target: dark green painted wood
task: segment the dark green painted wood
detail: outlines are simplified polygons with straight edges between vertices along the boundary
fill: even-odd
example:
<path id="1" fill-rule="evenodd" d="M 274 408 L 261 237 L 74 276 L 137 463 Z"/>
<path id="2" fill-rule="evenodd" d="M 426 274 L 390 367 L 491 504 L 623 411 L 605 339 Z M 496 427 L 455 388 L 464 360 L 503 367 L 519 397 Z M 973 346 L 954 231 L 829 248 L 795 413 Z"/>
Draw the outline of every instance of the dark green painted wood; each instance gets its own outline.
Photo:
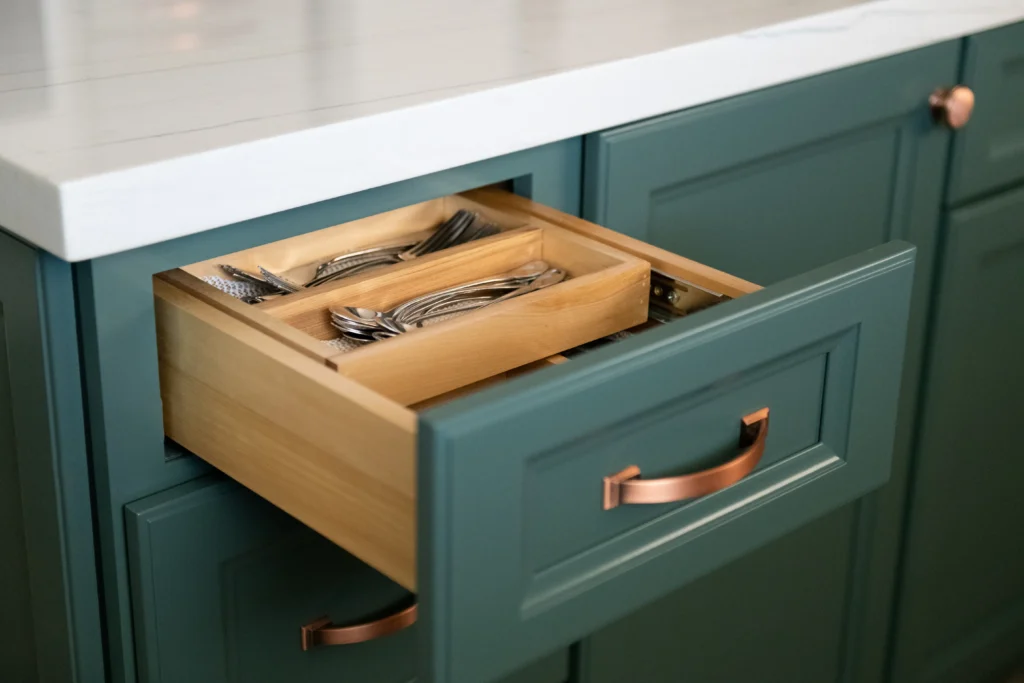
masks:
<path id="1" fill-rule="evenodd" d="M 665 635 L 649 624 L 701 624 L 701 628 L 675 630 L 677 650 L 714 652 L 728 643 L 738 654 L 715 670 L 710 661 L 663 661 L 663 675 L 649 679 L 674 683 L 684 675 L 696 683 L 737 680 L 872 683 L 884 680 L 909 460 L 913 440 L 949 138 L 948 132 L 932 123 L 923 95 L 938 84 L 956 81 L 959 44 L 951 43 L 600 134 L 588 138 L 584 206 L 592 218 L 604 215 L 615 229 L 653 237 L 655 242 L 763 284 L 801 273 L 808 267 L 896 237 L 915 243 L 918 253 L 890 484 L 778 544 L 755 554 L 597 635 L 585 650 L 594 653 L 594 681 L 613 681 L 623 669 L 609 665 L 608 647 L 625 632 L 634 634 L 631 658 L 656 661 L 671 653 Z M 656 148 L 676 151 L 649 173 L 639 159 Z M 766 570 L 771 592 L 750 592 L 742 581 Z M 842 90 L 866 93 L 864 98 L 839 97 Z M 805 577 L 816 575 L 814 594 L 809 593 Z M 836 570 L 836 557 L 847 558 L 843 571 Z"/>
<path id="2" fill-rule="evenodd" d="M 123 505 L 210 471 L 194 457 L 167 458 L 184 453 L 173 444 L 165 446 L 159 395 L 151 275 L 171 268 L 307 232 L 439 196 L 510 179 L 519 191 L 573 214 L 579 211 L 581 163 L 581 140 L 573 139 L 210 231 L 76 265 L 81 312 L 83 358 L 86 381 L 97 504 L 105 603 L 111 650 L 111 681 L 117 683 L 132 681 L 135 673 L 123 528 Z"/>
<path id="3" fill-rule="evenodd" d="M 77 334 L 70 266 L 0 232 L 0 490 L 0 672 L 5 683 L 56 683 L 104 681 L 104 666 L 92 530 L 92 517 L 77 346 Z"/>
<path id="4" fill-rule="evenodd" d="M 836 664 L 843 658 L 844 631 L 834 626 L 845 620 L 849 605 L 845 587 L 854 550 L 849 541 L 849 529 L 855 524 L 856 506 L 847 506 L 737 561 L 654 604 L 598 632 L 586 642 L 586 683 L 627 683 L 634 680 L 649 683 L 824 683 L 841 679 Z M 808 550 L 821 547 L 808 562 Z"/>
<path id="5" fill-rule="evenodd" d="M 14 410 L 7 343 L 8 318 L 0 304 L 0 365 L 0 557 L 5 558 L 0 564 L 0 668 L 16 681 L 33 681 L 37 679 L 35 637 L 31 625 L 33 620 L 23 514 L 21 508 L 21 492 L 18 474 L 18 452 L 15 440 Z M 11 307 L 8 295 L 6 305 Z M 4 251 L 0 251 L 0 258 L 4 257 Z"/>
<path id="6" fill-rule="evenodd" d="M 975 35 L 967 39 L 962 82 L 974 89 L 977 100 L 975 111 L 969 123 L 956 134 L 949 199 L 950 203 L 959 203 L 981 194 L 1009 186 L 1024 179 L 1024 22 Z"/>
<path id="7" fill-rule="evenodd" d="M 1021 502 L 1024 461 L 1018 455 L 1024 372 L 1024 188 L 953 211 L 948 219 L 918 448 L 902 581 L 894 682 L 965 683 L 982 680 L 1016 657 L 1024 660 L 1024 507 Z"/>
<path id="8" fill-rule="evenodd" d="M 912 203 L 922 147 L 947 138 L 947 133 L 931 123 L 926 97 L 936 85 L 955 79 L 958 66 L 958 43 L 948 43 L 604 132 L 587 137 L 584 207 L 585 218 L 764 285 L 822 265 L 892 239 L 908 239 L 917 206 Z"/>
<path id="9" fill-rule="evenodd" d="M 421 415 L 419 474 L 419 584 L 423 617 L 429 624 L 422 657 L 433 683 L 491 680 L 521 663 L 570 642 L 882 484 L 888 476 L 913 269 L 913 250 L 905 244 L 880 247 L 652 331 L 552 369 L 432 410 Z M 601 510 L 601 477 L 635 463 L 652 477 L 702 467 L 733 452 L 740 416 L 767 405 L 776 408 L 764 462 L 752 476 L 720 493 L 683 504 Z"/>
<path id="10" fill-rule="evenodd" d="M 279 683 L 283 681 L 331 681 L 337 683 L 404 683 L 416 679 L 415 626 L 390 637 L 368 643 L 303 652 L 299 646 L 299 626 L 327 613 L 338 623 L 357 622 L 378 616 L 409 598 L 407 592 L 322 537 L 239 486 L 216 477 L 206 477 L 129 505 L 126 511 L 140 680 L 146 683 Z M 506 679 L 503 683 L 562 683 L 568 677 L 568 654 L 563 650 Z"/>

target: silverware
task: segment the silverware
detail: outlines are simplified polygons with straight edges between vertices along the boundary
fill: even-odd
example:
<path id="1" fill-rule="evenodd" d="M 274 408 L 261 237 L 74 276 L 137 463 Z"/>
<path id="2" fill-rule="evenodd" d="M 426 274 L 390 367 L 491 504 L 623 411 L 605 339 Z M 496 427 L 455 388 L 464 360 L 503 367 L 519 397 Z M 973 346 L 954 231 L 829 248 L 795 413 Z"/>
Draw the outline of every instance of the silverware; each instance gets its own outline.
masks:
<path id="1" fill-rule="evenodd" d="M 498 226 L 481 220 L 476 213 L 461 208 L 427 237 L 415 242 L 409 241 L 366 248 L 336 256 L 318 265 L 312 278 L 304 284 L 299 284 L 258 265 L 261 277 L 230 265 L 220 265 L 221 269 L 231 277 L 240 281 L 266 288 L 268 294 L 290 294 L 346 277 L 350 277 L 376 268 L 399 263 L 431 253 L 496 234 L 501 230 Z M 248 303 L 260 303 L 264 296 L 263 291 L 239 298 Z"/>
<path id="2" fill-rule="evenodd" d="M 477 214 L 466 210 L 459 210 L 447 221 L 440 226 L 427 238 L 412 244 L 394 245 L 372 248 L 337 256 L 318 266 L 314 277 L 303 286 L 314 287 L 340 278 L 352 276 L 370 269 L 399 263 L 496 234 L 501 230 L 497 225 L 482 221 Z"/>
<path id="3" fill-rule="evenodd" d="M 280 290 L 286 293 L 295 293 L 301 291 L 303 287 L 283 277 L 276 275 L 262 266 L 258 266 L 258 269 L 268 283 Z"/>
<path id="4" fill-rule="evenodd" d="M 547 270 L 549 266 L 544 260 L 533 261 L 501 275 L 469 282 L 409 300 L 386 313 L 398 321 L 405 321 L 408 316 L 423 306 L 442 301 L 461 293 L 474 292 L 490 287 L 505 286 L 516 287 L 531 281 L 539 276 Z"/>
<path id="5" fill-rule="evenodd" d="M 363 307 L 348 306 L 330 309 L 331 324 L 346 337 L 361 342 L 386 339 L 423 326 L 424 321 L 475 310 L 556 284 L 566 278 L 566 272 L 556 268 L 549 268 L 545 261 L 533 261 L 503 274 L 466 283 L 413 298 L 387 311 L 378 311 Z"/>
<path id="6" fill-rule="evenodd" d="M 546 271 L 532 281 L 496 298 L 478 297 L 468 300 L 473 302 L 472 305 L 465 305 L 468 301 L 460 298 L 457 310 L 447 308 L 419 314 L 411 324 L 394 321 L 403 333 L 415 328 L 421 328 L 424 321 L 462 311 L 476 310 L 508 300 L 559 283 L 565 279 L 566 273 L 559 269 L 553 268 Z"/>
<path id="7" fill-rule="evenodd" d="M 243 282 L 273 287 L 271 284 L 262 278 L 240 268 L 226 264 L 218 264 L 219 268 L 228 275 Z"/>
<path id="8" fill-rule="evenodd" d="M 397 255 L 400 260 L 405 261 L 433 251 L 440 250 L 457 240 L 464 230 L 470 226 L 477 218 L 476 214 L 465 210 L 459 210 L 447 221 L 440 226 L 434 233 L 418 244 Z"/>
<path id="9" fill-rule="evenodd" d="M 368 257 L 383 253 L 400 253 L 419 243 L 417 242 L 404 242 L 399 244 L 385 245 L 372 247 L 353 252 L 344 253 L 333 258 L 318 265 L 315 274 L 315 278 L 327 273 L 340 263 L 352 259 Z"/>

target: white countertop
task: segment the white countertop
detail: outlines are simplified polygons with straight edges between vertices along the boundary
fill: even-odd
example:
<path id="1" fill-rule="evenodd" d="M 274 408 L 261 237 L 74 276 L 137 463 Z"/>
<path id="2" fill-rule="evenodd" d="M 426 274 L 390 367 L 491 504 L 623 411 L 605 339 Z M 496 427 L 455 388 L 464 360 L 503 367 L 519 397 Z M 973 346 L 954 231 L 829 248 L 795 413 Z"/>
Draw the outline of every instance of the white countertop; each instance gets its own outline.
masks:
<path id="1" fill-rule="evenodd" d="M 0 226 L 70 261 L 85 260 L 449 168 L 857 63 L 1024 19 L 1023 0 L 594 0 L 0 0 Z"/>

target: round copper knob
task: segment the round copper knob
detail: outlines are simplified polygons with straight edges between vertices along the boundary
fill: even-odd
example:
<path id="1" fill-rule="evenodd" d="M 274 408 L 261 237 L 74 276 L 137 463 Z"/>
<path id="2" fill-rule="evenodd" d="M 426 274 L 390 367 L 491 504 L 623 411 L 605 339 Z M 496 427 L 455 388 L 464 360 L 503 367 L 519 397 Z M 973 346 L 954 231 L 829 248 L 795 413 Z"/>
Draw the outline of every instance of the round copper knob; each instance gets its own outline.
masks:
<path id="1" fill-rule="evenodd" d="M 970 120 L 975 104 L 975 96 L 972 90 L 966 86 L 959 85 L 951 88 L 940 88 L 933 92 L 929 98 L 929 103 L 935 119 L 952 129 L 962 128 Z"/>

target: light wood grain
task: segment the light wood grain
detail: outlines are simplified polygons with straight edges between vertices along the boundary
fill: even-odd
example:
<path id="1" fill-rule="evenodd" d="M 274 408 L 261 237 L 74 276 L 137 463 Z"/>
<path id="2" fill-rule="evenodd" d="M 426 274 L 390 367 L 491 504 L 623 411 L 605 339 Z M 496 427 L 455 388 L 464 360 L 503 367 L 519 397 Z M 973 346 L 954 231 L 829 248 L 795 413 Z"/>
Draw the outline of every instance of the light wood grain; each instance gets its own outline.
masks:
<path id="1" fill-rule="evenodd" d="M 479 210 L 502 216 L 502 220 L 528 222 L 539 227 L 546 225 L 556 225 L 573 232 L 643 259 L 656 269 L 670 275 L 684 279 L 700 287 L 734 298 L 760 290 L 760 286 L 665 250 L 505 191 L 489 188 L 468 192 L 462 195 L 468 206 L 479 206 Z"/>
<path id="2" fill-rule="evenodd" d="M 465 386 L 461 387 L 410 406 L 411 410 L 420 411 L 446 403 L 457 398 L 473 394 L 482 389 L 503 383 L 515 378 L 568 362 L 568 358 L 561 355 L 554 355 L 510 370 Z"/>
<path id="3" fill-rule="evenodd" d="M 252 327 L 161 279 L 154 280 L 165 429 L 169 436 L 233 478 L 406 587 L 415 591 L 416 414 L 341 376 Z"/>
<path id="4" fill-rule="evenodd" d="M 338 355 L 331 360 L 340 373 L 404 405 L 411 405 L 646 321 L 650 273 L 648 264 L 638 259 L 630 259 L 617 266 L 569 280 L 541 291 L 473 312 L 452 320 L 367 346 L 355 352 Z"/>
<path id="5" fill-rule="evenodd" d="M 422 238 L 448 217 L 444 200 L 436 199 L 259 246 L 186 266 L 183 270 L 197 277 L 212 275 L 225 277 L 218 264 L 229 264 L 256 274 L 260 265 L 297 282 L 306 282 L 312 278 L 317 265 L 337 255 L 407 239 Z"/>
<path id="6" fill-rule="evenodd" d="M 269 301 L 260 307 L 262 311 L 314 338 L 324 340 L 335 338 L 339 335 L 329 322 L 329 309 L 334 306 L 360 306 L 378 310 L 387 310 L 409 299 L 434 291 L 505 272 L 542 257 L 543 250 L 541 230 L 527 228 L 501 234 L 389 267 Z"/>
<path id="7" fill-rule="evenodd" d="M 206 283 L 182 269 L 176 269 L 158 274 L 153 278 L 161 280 L 226 313 L 248 325 L 264 332 L 272 338 L 282 342 L 326 366 L 329 358 L 337 351 L 290 325 L 262 312 L 252 305 L 246 304 Z"/>
<path id="8" fill-rule="evenodd" d="M 528 374 L 551 367 L 563 364 L 569 362 L 568 358 L 560 354 L 556 354 L 513 369 L 506 373 L 506 377 L 510 379 L 519 376 Z"/>
<path id="9" fill-rule="evenodd" d="M 449 391 L 408 406 L 413 410 L 419 412 L 451 401 L 451 400 L 472 394 L 482 389 L 505 382 L 508 378 L 508 373 L 501 373 Z"/>

